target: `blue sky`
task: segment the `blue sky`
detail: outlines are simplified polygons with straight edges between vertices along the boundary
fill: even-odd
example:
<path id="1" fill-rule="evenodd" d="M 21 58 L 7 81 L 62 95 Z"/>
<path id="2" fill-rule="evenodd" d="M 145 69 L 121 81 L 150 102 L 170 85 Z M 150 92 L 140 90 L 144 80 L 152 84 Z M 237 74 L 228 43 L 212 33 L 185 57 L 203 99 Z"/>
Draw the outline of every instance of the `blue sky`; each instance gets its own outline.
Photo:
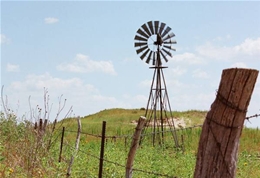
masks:
<path id="1" fill-rule="evenodd" d="M 50 101 L 53 105 L 52 113 L 56 114 L 60 95 L 67 99 L 66 110 L 73 105 L 73 114 L 82 116 L 94 113 L 104 109 L 119 107 L 120 108 L 136 108 L 145 107 L 147 103 L 153 71 L 149 69 L 149 65 L 141 61 L 134 48 L 134 36 L 141 25 L 151 20 L 158 20 L 165 23 L 172 28 L 177 42 L 174 46 L 177 50 L 165 65 L 169 67 L 164 72 L 172 109 L 182 111 L 191 109 L 208 110 L 215 98 L 215 94 L 218 87 L 222 70 L 227 68 L 238 67 L 260 69 L 260 2 L 174 2 L 170 1 L 158 2 L 154 1 L 98 2 L 89 1 L 67 2 L 58 1 L 54 2 L 50 1 L 35 2 L 1 1 L 1 85 L 4 85 L 4 92 L 8 97 L 8 104 L 19 116 L 29 112 L 28 97 L 30 97 L 32 107 L 38 105 L 43 108 L 43 87 L 47 88 L 50 96 Z M 258 79 L 248 110 L 248 115 L 252 115 L 260 112 L 260 79 Z M 250 127 L 260 126 L 260 118 L 255 118 L 245 124 Z"/>

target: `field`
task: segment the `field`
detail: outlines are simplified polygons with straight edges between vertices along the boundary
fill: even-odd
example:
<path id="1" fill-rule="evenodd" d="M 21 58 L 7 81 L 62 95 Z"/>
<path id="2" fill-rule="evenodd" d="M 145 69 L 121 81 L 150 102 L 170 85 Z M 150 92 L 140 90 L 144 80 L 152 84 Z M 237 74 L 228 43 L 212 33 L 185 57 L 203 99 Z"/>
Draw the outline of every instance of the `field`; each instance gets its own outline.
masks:
<path id="1" fill-rule="evenodd" d="M 99 169 L 99 158 L 101 141 L 100 136 L 102 128 L 102 121 L 107 121 L 106 131 L 105 158 L 104 157 L 103 178 L 118 178 L 125 177 L 125 166 L 128 153 L 130 147 L 132 134 L 133 134 L 136 126 L 130 122 L 138 119 L 145 111 L 138 109 L 111 109 L 101 111 L 98 113 L 81 118 L 82 130 L 80 139 L 79 150 L 75 153 L 75 142 L 77 131 L 77 122 L 75 118 L 67 119 L 61 121 L 57 123 L 54 133 L 51 132 L 52 124 L 48 125 L 44 136 L 39 138 L 31 123 L 25 121 L 18 123 L 16 117 L 10 117 L 7 121 L 1 114 L 0 137 L 0 177 L 66 177 L 68 166 L 72 155 L 75 155 L 70 177 L 98 177 Z M 196 161 L 196 155 L 199 138 L 201 131 L 200 127 L 185 129 L 178 129 L 177 134 L 180 141 L 183 137 L 182 149 L 175 147 L 173 140 L 170 134 L 165 134 L 165 142 L 163 145 L 157 144 L 153 147 L 149 138 L 145 139 L 137 151 L 134 163 L 134 168 L 133 177 L 139 178 L 164 177 L 193 177 L 193 174 Z M 260 174 L 260 133 L 259 129 L 244 128 L 240 141 L 239 153 L 236 177 L 241 178 L 247 177 L 258 178 Z M 190 111 L 173 113 L 174 117 L 182 119 L 187 123 L 186 127 L 202 124 L 207 111 L 198 111 L 192 110 Z M 65 128 L 63 147 L 61 156 L 59 158 L 62 127 Z"/>

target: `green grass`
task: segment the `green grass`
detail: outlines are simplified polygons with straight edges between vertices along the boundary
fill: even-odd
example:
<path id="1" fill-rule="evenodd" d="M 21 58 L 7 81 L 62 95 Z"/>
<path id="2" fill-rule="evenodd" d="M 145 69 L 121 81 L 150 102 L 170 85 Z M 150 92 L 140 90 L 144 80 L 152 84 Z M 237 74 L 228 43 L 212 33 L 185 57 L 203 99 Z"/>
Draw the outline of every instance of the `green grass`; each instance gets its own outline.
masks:
<path id="1" fill-rule="evenodd" d="M 0 132 L 0 177 L 65 177 L 67 172 L 68 165 L 70 158 L 74 151 L 76 132 L 69 132 L 77 130 L 77 123 L 76 119 L 67 119 L 57 124 L 57 129 L 54 134 L 53 143 L 49 151 L 46 148 L 46 144 L 50 135 L 47 134 L 43 141 L 42 147 L 38 148 L 36 153 L 36 147 L 38 143 L 34 136 L 33 128 L 27 123 L 17 123 L 14 117 L 9 120 L 1 119 Z M 111 136 L 115 135 L 119 136 L 126 135 L 130 137 L 121 137 L 116 139 L 116 143 L 113 139 L 106 139 L 105 152 L 105 160 L 110 160 L 104 162 L 103 175 L 104 178 L 118 178 L 125 177 L 125 164 L 131 142 L 131 135 L 133 134 L 135 126 L 129 122 L 137 119 L 142 115 L 144 115 L 144 111 L 139 109 L 112 109 L 100 111 L 99 113 L 87 116 L 81 119 L 82 125 L 82 132 L 80 142 L 80 147 L 77 153 L 73 164 L 71 177 L 79 178 L 83 177 L 96 178 L 98 174 L 99 157 L 100 147 L 100 139 L 83 133 L 88 133 L 100 135 L 102 127 L 102 120 L 107 122 L 106 136 Z M 140 178 L 163 177 L 158 175 L 147 173 L 150 172 L 186 178 L 193 176 L 196 160 L 196 155 L 201 129 L 202 128 L 195 128 L 176 131 L 180 141 L 181 135 L 183 135 L 185 151 L 176 151 L 172 137 L 169 133 L 165 135 L 165 144 L 161 146 L 157 144 L 153 147 L 151 141 L 147 139 L 142 142 L 142 144 L 137 151 L 134 163 L 134 169 L 133 177 Z M 258 178 L 260 174 L 260 130 L 256 129 L 244 128 L 241 136 L 240 143 L 236 177 L 241 178 L 247 177 Z M 201 124 L 207 112 L 191 110 L 191 111 L 173 113 L 174 117 L 183 118 L 190 121 L 189 126 Z M 65 126 L 65 133 L 62 157 L 62 162 L 58 162 L 62 126 Z M 35 158 L 33 163 L 31 154 Z"/>
<path id="2" fill-rule="evenodd" d="M 83 132 L 92 133 L 96 133 L 100 134 L 102 129 L 101 125 L 102 121 L 106 121 L 107 123 L 107 135 L 124 134 L 132 133 L 132 132 L 135 127 L 131 122 L 131 121 L 138 120 L 140 116 L 144 116 L 145 112 L 144 110 L 136 109 L 121 109 L 117 108 L 115 109 L 104 110 L 95 114 L 86 116 L 81 119 L 82 125 L 83 125 L 82 130 Z M 173 117 L 176 118 L 182 118 L 186 121 L 187 125 L 187 127 L 194 125 L 201 124 L 207 112 L 205 111 L 190 110 L 185 112 L 175 111 L 173 113 Z M 67 127 L 67 126 L 72 130 L 77 130 L 77 126 L 76 122 L 71 119 L 67 119 L 63 122 L 63 126 Z"/>

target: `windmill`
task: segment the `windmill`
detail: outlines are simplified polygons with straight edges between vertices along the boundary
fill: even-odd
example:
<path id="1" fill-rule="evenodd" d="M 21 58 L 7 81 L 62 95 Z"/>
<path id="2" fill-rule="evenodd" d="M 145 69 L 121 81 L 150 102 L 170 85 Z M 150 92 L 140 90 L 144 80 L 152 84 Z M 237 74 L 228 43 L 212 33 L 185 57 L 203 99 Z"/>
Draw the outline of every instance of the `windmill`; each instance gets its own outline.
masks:
<path id="1" fill-rule="evenodd" d="M 165 131 L 169 130 L 171 133 L 175 142 L 175 146 L 179 147 L 177 136 L 172 113 L 165 80 L 163 72 L 163 69 L 168 67 L 162 66 L 162 62 L 168 62 L 168 56 L 172 57 L 171 51 L 176 51 L 173 47 L 172 49 L 172 44 L 176 44 L 176 41 L 171 39 L 176 35 L 171 31 L 171 28 L 165 25 L 165 23 L 157 21 L 149 21 L 141 26 L 137 31 L 134 39 L 135 41 L 134 45 L 137 53 L 140 57 L 142 61 L 143 59 L 147 64 L 151 64 L 153 66 L 149 68 L 154 70 L 150 91 L 150 93 L 145 113 L 145 117 L 147 118 L 147 123 L 145 128 L 143 132 L 144 134 L 148 129 L 152 130 L 152 142 L 154 146 L 157 139 L 161 145 L 164 141 L 164 137 Z"/>

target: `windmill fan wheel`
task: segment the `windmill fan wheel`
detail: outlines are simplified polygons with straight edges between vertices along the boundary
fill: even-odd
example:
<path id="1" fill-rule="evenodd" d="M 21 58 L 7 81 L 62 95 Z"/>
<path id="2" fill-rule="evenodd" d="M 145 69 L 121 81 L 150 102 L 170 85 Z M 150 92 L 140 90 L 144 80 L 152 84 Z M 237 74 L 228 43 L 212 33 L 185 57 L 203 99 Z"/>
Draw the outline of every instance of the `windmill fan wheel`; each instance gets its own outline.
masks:
<path id="1" fill-rule="evenodd" d="M 134 39 L 135 41 L 134 46 L 136 49 L 137 54 L 140 55 L 140 58 L 149 64 L 151 60 L 153 65 L 157 65 L 155 64 L 161 65 L 161 55 L 165 62 L 168 62 L 168 56 L 172 57 L 171 51 L 176 51 L 172 46 L 172 44 L 178 43 L 174 40 L 171 39 L 176 35 L 172 31 L 171 33 L 171 28 L 167 26 L 166 25 L 165 23 L 157 21 L 149 21 L 141 26 L 137 31 Z"/>

